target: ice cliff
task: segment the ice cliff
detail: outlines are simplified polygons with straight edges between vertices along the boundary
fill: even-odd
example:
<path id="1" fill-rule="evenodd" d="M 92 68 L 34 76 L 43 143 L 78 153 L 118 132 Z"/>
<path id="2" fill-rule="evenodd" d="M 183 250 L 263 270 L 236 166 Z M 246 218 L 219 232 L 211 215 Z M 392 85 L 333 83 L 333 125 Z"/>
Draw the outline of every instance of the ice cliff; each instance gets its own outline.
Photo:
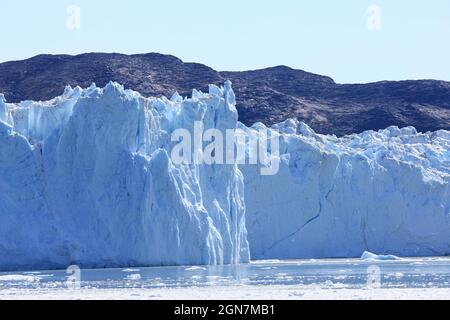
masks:
<path id="1" fill-rule="evenodd" d="M 316 134 L 304 124 L 292 119 L 268 129 L 259 123 L 249 128 L 238 122 L 234 94 L 228 81 L 223 88 L 211 86 L 208 94 L 194 91 L 190 100 L 176 94 L 171 98 L 146 98 L 115 83 L 110 83 L 104 89 L 93 86 L 86 89 L 67 87 L 63 95 L 47 102 L 26 101 L 19 104 L 8 104 L 0 95 L 0 270 L 64 268 L 71 264 L 87 267 L 101 267 L 239 263 L 262 258 L 297 258 L 360 257 L 364 251 L 405 256 L 450 254 L 450 131 L 419 134 L 413 128 L 390 128 L 377 132 L 371 131 L 341 138 Z M 171 136 L 176 129 L 184 128 L 192 132 L 194 121 L 201 121 L 206 129 L 214 128 L 224 132 L 231 128 L 256 140 L 262 128 L 280 139 L 279 173 L 263 177 L 259 165 L 223 165 L 175 164 L 170 158 Z"/>
<path id="2" fill-rule="evenodd" d="M 186 101 L 175 95 L 172 100 L 145 98 L 114 83 L 110 83 L 103 89 L 92 86 L 85 90 L 68 87 L 62 96 L 47 102 L 23 102 L 19 105 L 7 104 L 0 98 L 0 270 L 63 268 L 75 263 L 83 267 L 103 267 L 196 264 L 229 264 L 249 261 L 249 248 L 246 234 L 243 177 L 236 165 L 210 166 L 192 165 L 174 165 L 170 159 L 171 132 L 177 128 L 192 129 L 193 120 L 203 121 L 205 128 L 227 129 L 237 126 L 237 113 L 229 84 L 224 88 L 210 87 L 216 94 L 204 95 L 198 94 Z"/>
<path id="3" fill-rule="evenodd" d="M 280 136 L 280 168 L 277 175 L 263 176 L 259 174 L 258 167 L 249 165 L 241 167 L 245 180 L 245 195 L 247 223 L 252 259 L 326 258 L 359 257 L 365 251 L 404 256 L 441 256 L 450 254 L 450 132 L 418 133 L 411 127 L 402 128 L 392 127 L 377 132 L 369 131 L 340 138 L 316 134 L 306 125 L 295 120 L 288 120 L 269 129 Z M 263 124 L 256 124 L 251 129 L 240 125 L 240 130 L 247 132 L 250 136 L 255 136 Z"/>

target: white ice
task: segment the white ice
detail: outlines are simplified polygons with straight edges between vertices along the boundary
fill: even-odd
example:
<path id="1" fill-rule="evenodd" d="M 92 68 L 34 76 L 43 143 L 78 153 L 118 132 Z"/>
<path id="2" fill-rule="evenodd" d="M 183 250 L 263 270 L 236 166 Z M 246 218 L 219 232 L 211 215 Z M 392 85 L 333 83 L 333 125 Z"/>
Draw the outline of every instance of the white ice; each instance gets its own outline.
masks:
<path id="1" fill-rule="evenodd" d="M 362 260 L 375 261 L 385 261 L 396 260 L 400 260 L 402 259 L 398 257 L 393 255 L 377 255 L 366 251 L 362 254 L 361 258 Z"/>
<path id="2" fill-rule="evenodd" d="M 214 94 L 198 94 L 191 100 L 146 98 L 115 83 L 110 83 L 103 89 L 92 86 L 85 90 L 67 87 L 64 95 L 47 102 L 24 102 L 20 104 L 6 104 L 0 99 L 0 264 L 0 270 L 65 268 L 72 264 L 88 267 L 125 267 L 159 265 L 229 264 L 248 262 L 250 258 L 245 223 L 245 206 L 243 202 L 243 177 L 236 165 L 213 166 L 203 167 L 199 165 L 174 165 L 169 157 L 172 130 L 179 128 L 192 129 L 193 120 L 203 121 L 205 128 L 232 129 L 237 125 L 237 112 L 230 98 L 233 94 L 228 83 L 224 88 L 210 87 Z"/>
<path id="3" fill-rule="evenodd" d="M 280 137 L 280 172 L 272 176 L 262 176 L 258 165 L 174 165 L 169 156 L 173 143 L 169 140 L 174 129 L 185 128 L 192 131 L 194 120 L 202 121 L 206 129 L 216 128 L 222 131 L 237 128 L 255 139 L 263 123 L 249 128 L 238 122 L 234 95 L 229 82 L 222 89 L 212 85 L 208 94 L 194 90 L 192 99 L 185 99 L 176 94 L 171 98 L 146 98 L 115 83 L 110 83 L 103 89 L 94 85 L 87 89 L 67 87 L 63 95 L 47 102 L 26 102 L 8 105 L 0 95 L 0 270 L 64 268 L 72 264 L 88 267 L 125 267 L 163 265 L 233 264 L 253 259 L 270 259 L 358 257 L 365 251 L 402 256 L 450 255 L 450 132 L 419 133 L 413 128 L 389 128 L 377 132 L 371 131 L 340 138 L 317 134 L 305 124 L 290 120 L 270 128 L 272 134 Z"/>
<path id="4" fill-rule="evenodd" d="M 392 127 L 378 131 L 369 131 L 340 138 L 333 136 L 317 134 L 306 125 L 295 120 L 288 120 L 269 129 L 275 134 L 280 134 L 280 172 L 276 175 L 262 177 L 257 166 L 247 165 L 240 168 L 245 176 L 245 196 L 247 224 L 252 259 L 342 258 L 347 257 L 359 258 L 364 250 L 382 255 L 413 256 L 444 256 L 450 254 L 450 131 L 419 133 L 412 127 L 402 128 Z M 239 129 L 255 137 L 263 124 L 257 124 L 251 128 L 241 125 Z"/>

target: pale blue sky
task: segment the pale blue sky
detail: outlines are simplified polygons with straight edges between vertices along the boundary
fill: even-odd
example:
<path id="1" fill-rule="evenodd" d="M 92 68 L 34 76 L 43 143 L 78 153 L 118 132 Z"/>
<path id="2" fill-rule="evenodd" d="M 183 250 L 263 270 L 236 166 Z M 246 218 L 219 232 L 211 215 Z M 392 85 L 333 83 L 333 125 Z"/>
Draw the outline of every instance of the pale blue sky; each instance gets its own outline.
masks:
<path id="1" fill-rule="evenodd" d="M 204 63 L 218 70 L 247 70 L 283 64 L 296 68 L 331 76 L 338 82 L 367 82 L 372 81 L 429 78 L 450 80 L 450 0 L 339 0 L 280 0 L 276 1 L 256 0 L 230 0 L 226 1 L 198 0 L 133 0 L 123 1 L 101 0 L 42 0 L 38 1 L 22 0 L 9 1 L 0 0 L 0 35 L 1 41 L 0 62 L 25 58 L 42 53 L 57 53 L 110 52 L 133 53 L 157 52 L 175 55 L 185 61 Z M 81 7 L 81 30 L 71 30 L 66 27 L 67 7 L 70 3 Z M 381 8 L 381 30 L 375 32 L 367 27 L 367 7 L 374 4 Z"/>

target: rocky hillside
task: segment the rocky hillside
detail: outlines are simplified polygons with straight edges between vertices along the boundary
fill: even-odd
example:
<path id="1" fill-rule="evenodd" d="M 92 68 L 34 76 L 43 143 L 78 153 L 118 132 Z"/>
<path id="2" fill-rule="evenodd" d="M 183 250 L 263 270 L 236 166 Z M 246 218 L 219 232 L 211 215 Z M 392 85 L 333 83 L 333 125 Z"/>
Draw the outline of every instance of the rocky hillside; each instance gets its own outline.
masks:
<path id="1" fill-rule="evenodd" d="M 76 56 L 62 55 L 41 55 L 22 61 L 13 61 L 0 64 L 0 92 L 4 93 L 8 102 L 18 102 L 22 100 L 45 100 L 61 94 L 66 84 L 87 87 L 93 82 L 102 87 L 112 79 L 147 96 L 171 95 L 176 91 L 183 95 L 190 95 L 192 88 L 207 89 L 208 84 L 222 84 L 226 78 L 232 81 L 237 95 L 240 120 L 248 125 L 260 121 L 269 125 L 293 116 L 305 122 L 318 132 L 342 135 L 361 132 L 368 129 L 379 129 L 394 125 L 402 126 L 413 125 L 420 131 L 443 129 L 450 130 L 450 82 L 430 80 L 383 82 L 364 84 L 337 84 L 331 78 L 281 66 L 252 71 L 236 72 L 218 72 L 207 66 L 195 63 L 185 63 L 176 57 L 154 53 L 135 55 L 91 53 Z"/>

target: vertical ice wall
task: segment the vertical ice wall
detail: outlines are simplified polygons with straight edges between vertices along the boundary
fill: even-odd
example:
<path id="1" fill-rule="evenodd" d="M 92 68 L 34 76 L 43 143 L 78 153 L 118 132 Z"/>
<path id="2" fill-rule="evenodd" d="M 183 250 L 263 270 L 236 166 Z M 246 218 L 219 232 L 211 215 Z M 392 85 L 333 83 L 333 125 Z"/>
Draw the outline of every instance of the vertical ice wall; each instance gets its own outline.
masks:
<path id="1" fill-rule="evenodd" d="M 217 164 L 176 164 L 170 156 L 175 143 L 170 139 L 176 129 L 185 128 L 194 139 L 195 121 L 202 123 L 205 131 L 214 128 L 225 134 L 226 129 L 235 129 L 253 139 L 259 138 L 258 129 L 267 129 L 262 123 L 249 128 L 239 123 L 231 83 L 227 82 L 222 89 L 211 85 L 208 95 L 194 90 L 191 99 L 185 99 L 176 94 L 170 99 L 145 98 L 112 82 L 103 89 L 94 85 L 85 90 L 67 87 L 63 95 L 47 102 L 26 101 L 20 104 L 6 104 L 0 95 L 0 270 L 64 268 L 71 264 L 92 267 L 236 263 L 249 261 L 250 255 L 255 259 L 358 257 L 365 251 L 406 256 L 450 255 L 450 131 L 420 134 L 413 128 L 390 128 L 376 132 L 370 131 L 340 138 L 316 134 L 305 124 L 290 120 L 268 129 L 272 136 L 279 137 L 279 171 L 272 175 L 262 175 L 260 165 Z M 204 145 L 193 144 L 192 154 L 196 154 Z"/>
<path id="2" fill-rule="evenodd" d="M 257 166 L 241 166 L 245 179 L 245 192 L 247 224 L 250 245 L 253 259 L 280 259 L 360 257 L 365 250 L 383 254 L 393 254 L 401 256 L 441 256 L 450 254 L 450 131 L 440 131 L 433 133 L 420 134 L 412 127 L 400 129 L 393 127 L 377 132 L 370 131 L 341 138 L 316 134 L 306 125 L 295 120 L 289 120 L 272 128 L 280 131 L 280 171 L 274 176 L 261 176 Z M 240 127 L 250 135 L 256 135 L 256 129 Z"/>
<path id="3" fill-rule="evenodd" d="M 27 102 L 17 105 L 6 105 L 13 120 L 13 129 L 3 124 L 0 133 L 0 269 L 56 268 L 76 264 L 87 267 L 104 267 L 144 265 L 215 264 L 249 262 L 249 252 L 245 224 L 245 206 L 243 202 L 243 178 L 236 165 L 204 166 L 197 164 L 175 165 L 169 157 L 172 131 L 178 128 L 192 129 L 193 120 L 202 121 L 205 126 L 223 130 L 237 126 L 237 113 L 229 98 L 233 95 L 228 83 L 225 88 L 211 87 L 212 94 L 194 93 L 193 98 L 188 100 L 147 99 L 114 83 L 109 83 L 103 90 L 94 86 L 85 90 L 67 88 L 63 96 L 45 103 Z"/>

